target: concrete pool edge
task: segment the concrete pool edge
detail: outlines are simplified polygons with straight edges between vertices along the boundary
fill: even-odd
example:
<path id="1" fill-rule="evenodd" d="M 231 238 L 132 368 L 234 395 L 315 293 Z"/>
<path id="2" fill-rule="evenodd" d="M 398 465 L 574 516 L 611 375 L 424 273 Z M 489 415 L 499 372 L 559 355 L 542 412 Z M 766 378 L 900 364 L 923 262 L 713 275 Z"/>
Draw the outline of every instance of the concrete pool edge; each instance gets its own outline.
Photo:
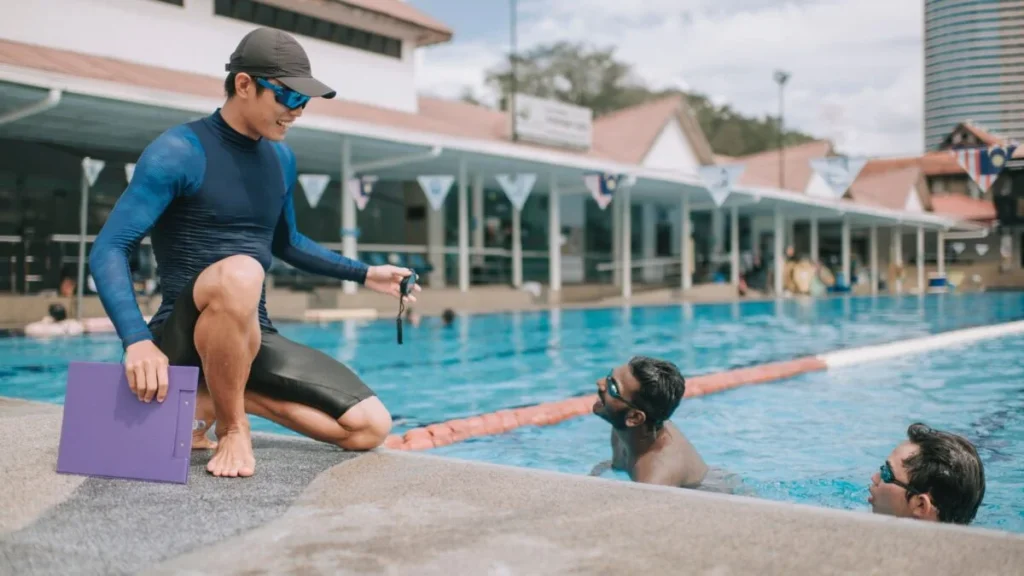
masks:
<path id="1" fill-rule="evenodd" d="M 687 378 L 686 397 L 704 396 L 744 386 L 778 381 L 809 373 L 879 361 L 955 346 L 965 345 L 984 340 L 1024 333 L 1024 320 L 954 330 L 878 345 L 862 346 L 783 361 L 769 363 Z M 470 417 L 455 419 L 410 429 L 402 434 L 390 434 L 384 444 L 388 448 L 405 451 L 420 451 L 445 446 L 471 438 L 505 433 L 524 426 L 547 426 L 590 414 L 593 405 L 597 400 L 596 394 L 592 394 L 529 406 L 503 410 Z"/>
<path id="2" fill-rule="evenodd" d="M 1024 535 L 989 529 L 918 522 L 786 502 L 628 483 L 615 480 L 383 449 L 356 456 L 311 440 L 271 434 L 254 435 L 258 464 L 255 480 L 215 479 L 200 472 L 209 453 L 193 456 L 193 477 L 186 487 L 90 478 L 77 486 L 61 486 L 67 478 L 53 471 L 62 407 L 20 400 L 0 403 L 0 425 L 19 432 L 7 451 L 26 472 L 7 484 L 5 509 L 17 510 L 27 502 L 34 510 L 16 525 L 0 531 L 0 573 L 61 573 L 72 561 L 82 571 L 167 574 L 338 573 L 452 574 L 675 573 L 684 565 L 691 574 L 795 574 L 849 573 L 922 574 L 1007 574 L 1024 564 Z M 218 511 L 200 508 L 190 516 L 177 511 L 196 502 L 215 507 L 236 526 L 211 531 L 202 524 Z M 319 459 L 325 464 L 311 474 L 288 473 Z M 51 496 L 43 507 L 25 499 L 40 491 Z M 272 513 L 259 510 L 270 498 L 280 509 Z M 113 538 L 123 533 L 130 541 L 115 546 Z M 4 565 L 28 567 L 28 571 L 4 570 Z M 199 530 L 203 539 L 185 534 Z"/>

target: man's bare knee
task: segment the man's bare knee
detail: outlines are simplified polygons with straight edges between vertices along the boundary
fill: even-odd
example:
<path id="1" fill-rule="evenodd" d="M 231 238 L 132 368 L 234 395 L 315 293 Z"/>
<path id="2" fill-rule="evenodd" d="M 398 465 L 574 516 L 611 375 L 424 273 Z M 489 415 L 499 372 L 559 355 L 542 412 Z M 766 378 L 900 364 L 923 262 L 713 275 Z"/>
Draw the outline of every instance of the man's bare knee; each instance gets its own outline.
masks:
<path id="1" fill-rule="evenodd" d="M 343 449 L 353 451 L 362 451 L 371 450 L 383 444 L 392 428 L 392 419 L 390 414 L 378 397 L 371 397 L 360 402 L 341 417 L 338 422 L 346 433 L 336 444 Z"/>
<path id="2" fill-rule="evenodd" d="M 261 297 L 265 275 L 263 268 L 253 257 L 237 255 L 219 261 L 203 272 L 197 280 L 194 291 L 194 298 L 197 308 L 201 311 L 211 307 L 218 312 L 222 312 L 241 317 L 247 318 L 255 313 Z"/>

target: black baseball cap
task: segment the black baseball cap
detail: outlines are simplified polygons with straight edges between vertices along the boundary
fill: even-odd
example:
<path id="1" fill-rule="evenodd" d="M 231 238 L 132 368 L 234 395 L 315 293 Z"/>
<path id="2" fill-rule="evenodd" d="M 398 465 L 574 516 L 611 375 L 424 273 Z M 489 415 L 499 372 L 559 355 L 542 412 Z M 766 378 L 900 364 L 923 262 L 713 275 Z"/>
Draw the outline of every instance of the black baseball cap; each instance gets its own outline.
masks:
<path id="1" fill-rule="evenodd" d="M 312 76 L 310 63 L 305 51 L 299 43 L 288 33 L 272 28 L 262 27 L 249 32 L 239 43 L 225 68 L 227 72 L 245 73 L 251 76 L 278 80 L 287 87 L 306 96 L 329 99 L 335 96 L 336 92 L 325 84 Z"/>

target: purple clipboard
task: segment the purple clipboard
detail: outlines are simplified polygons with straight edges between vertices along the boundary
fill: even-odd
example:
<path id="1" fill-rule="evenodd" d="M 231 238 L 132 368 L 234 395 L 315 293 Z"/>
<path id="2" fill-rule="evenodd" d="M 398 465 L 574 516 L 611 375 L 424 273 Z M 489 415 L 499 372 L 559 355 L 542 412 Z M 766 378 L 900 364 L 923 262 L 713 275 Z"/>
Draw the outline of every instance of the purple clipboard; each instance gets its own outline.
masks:
<path id="1" fill-rule="evenodd" d="M 169 366 L 168 394 L 163 402 L 142 402 L 130 391 L 123 363 L 71 362 L 69 368 L 56 472 L 92 476 L 178 483 L 184 484 L 188 481 L 191 446 L 191 434 L 195 411 L 199 371 L 197 367 Z"/>

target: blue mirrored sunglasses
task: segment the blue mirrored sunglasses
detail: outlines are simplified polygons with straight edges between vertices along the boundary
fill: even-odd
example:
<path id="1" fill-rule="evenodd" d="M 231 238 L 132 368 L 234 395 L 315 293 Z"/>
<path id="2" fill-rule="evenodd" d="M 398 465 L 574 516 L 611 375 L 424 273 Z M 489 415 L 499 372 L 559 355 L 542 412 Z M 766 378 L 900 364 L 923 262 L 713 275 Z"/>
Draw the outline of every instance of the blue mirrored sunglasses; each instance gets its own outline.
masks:
<path id="1" fill-rule="evenodd" d="M 263 78 L 256 78 L 258 84 L 272 91 L 275 95 L 275 100 L 280 104 L 291 110 L 303 107 L 308 103 L 311 97 L 300 93 L 285 87 L 274 84 Z"/>

